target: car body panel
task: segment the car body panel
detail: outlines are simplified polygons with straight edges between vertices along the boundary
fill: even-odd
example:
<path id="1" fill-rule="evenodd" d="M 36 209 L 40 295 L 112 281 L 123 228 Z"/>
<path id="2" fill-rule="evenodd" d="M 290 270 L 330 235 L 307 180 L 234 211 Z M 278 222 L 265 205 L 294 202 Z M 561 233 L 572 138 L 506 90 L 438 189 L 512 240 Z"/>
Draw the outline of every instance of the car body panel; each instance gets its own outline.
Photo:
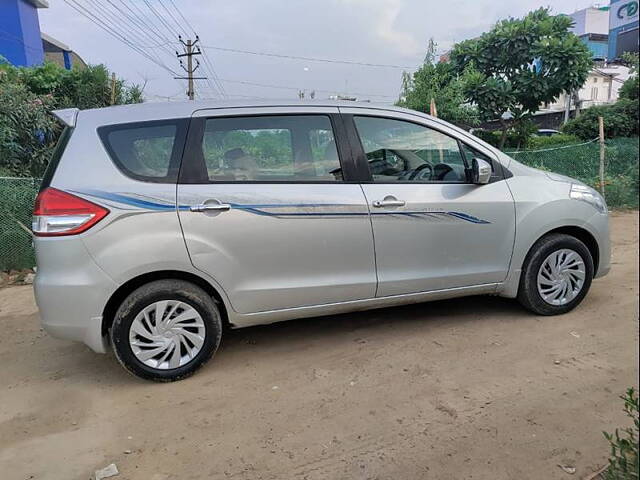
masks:
<path id="1" fill-rule="evenodd" d="M 375 295 L 376 279 L 373 243 L 365 198 L 358 184 L 235 184 L 179 185 L 180 218 L 188 251 L 195 267 L 214 276 L 224 285 L 233 309 L 241 314 L 261 311 L 371 298 Z M 216 213 L 193 212 L 187 207 L 212 200 L 232 205 L 230 210 Z"/>

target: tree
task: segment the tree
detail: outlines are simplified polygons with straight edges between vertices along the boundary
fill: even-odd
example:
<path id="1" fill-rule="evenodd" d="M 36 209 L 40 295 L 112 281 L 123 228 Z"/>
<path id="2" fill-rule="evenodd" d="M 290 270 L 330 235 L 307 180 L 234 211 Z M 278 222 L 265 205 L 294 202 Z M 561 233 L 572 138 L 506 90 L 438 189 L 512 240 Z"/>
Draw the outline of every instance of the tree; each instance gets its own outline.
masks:
<path id="1" fill-rule="evenodd" d="M 476 105 L 482 118 L 486 120 L 500 119 L 502 127 L 501 148 L 506 140 L 508 130 L 530 117 L 542 104 L 554 101 L 562 92 L 570 92 L 581 87 L 586 80 L 592 63 L 589 49 L 569 29 L 573 20 L 567 16 L 552 16 L 545 7 L 529 13 L 522 19 L 508 19 L 500 21 L 489 31 L 477 38 L 464 41 L 454 46 L 451 55 L 453 74 L 463 78 L 465 99 Z"/>
<path id="2" fill-rule="evenodd" d="M 619 97 L 622 99 L 626 99 L 633 100 L 637 102 L 639 98 L 640 88 L 639 62 L 640 64 L 639 55 L 637 52 L 628 52 L 623 55 L 624 60 L 629 66 L 631 75 L 623 84 L 619 91 Z"/>
<path id="3" fill-rule="evenodd" d="M 431 39 L 428 46 L 424 65 L 411 76 L 408 72 L 403 72 L 401 97 L 397 104 L 404 107 L 428 113 L 431 101 L 433 98 L 437 106 L 438 116 L 449 122 L 465 127 L 470 127 L 478 124 L 477 110 L 466 102 L 463 89 L 463 85 L 450 64 L 445 62 L 435 63 L 437 44 Z"/>

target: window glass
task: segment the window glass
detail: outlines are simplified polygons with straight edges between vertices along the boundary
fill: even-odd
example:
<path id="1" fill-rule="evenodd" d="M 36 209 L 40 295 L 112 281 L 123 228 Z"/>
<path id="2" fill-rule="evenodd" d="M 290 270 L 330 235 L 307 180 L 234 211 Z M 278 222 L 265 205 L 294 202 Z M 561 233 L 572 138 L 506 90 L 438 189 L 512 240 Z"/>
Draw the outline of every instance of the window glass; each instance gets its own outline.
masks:
<path id="1" fill-rule="evenodd" d="M 355 116 L 354 120 L 369 163 L 369 167 L 374 181 L 381 182 L 406 181 L 426 182 L 459 183 L 467 181 L 465 162 L 456 139 L 430 128 L 404 121 L 372 117 L 359 117 Z"/>
<path id="2" fill-rule="evenodd" d="M 111 127 L 103 127 L 100 133 L 112 158 L 124 172 L 135 177 L 152 180 L 165 179 L 170 176 L 175 141 L 178 128 L 176 123 L 157 123 L 126 125 Z"/>
<path id="3" fill-rule="evenodd" d="M 214 118 L 206 120 L 203 138 L 203 154 L 209 181 L 338 181 L 343 179 L 330 120 L 327 116 L 289 116 Z"/>

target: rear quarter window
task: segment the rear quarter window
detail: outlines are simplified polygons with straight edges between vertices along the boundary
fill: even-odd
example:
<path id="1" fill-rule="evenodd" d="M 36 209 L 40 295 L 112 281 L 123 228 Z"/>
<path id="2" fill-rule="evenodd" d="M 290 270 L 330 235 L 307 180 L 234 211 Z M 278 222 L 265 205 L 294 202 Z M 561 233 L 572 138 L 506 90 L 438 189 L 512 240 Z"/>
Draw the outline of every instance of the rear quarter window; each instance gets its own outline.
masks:
<path id="1" fill-rule="evenodd" d="M 185 140 L 188 120 L 180 119 L 123 124 L 106 126 L 98 128 L 98 134 L 114 164 L 126 175 L 131 178 L 142 181 L 162 183 L 175 183 L 177 178 Z"/>
<path id="2" fill-rule="evenodd" d="M 40 189 L 41 191 L 50 186 L 54 174 L 60 162 L 60 160 L 70 140 L 73 129 L 72 127 L 65 127 L 62 132 L 54 149 L 48 165 L 45 171 Z"/>

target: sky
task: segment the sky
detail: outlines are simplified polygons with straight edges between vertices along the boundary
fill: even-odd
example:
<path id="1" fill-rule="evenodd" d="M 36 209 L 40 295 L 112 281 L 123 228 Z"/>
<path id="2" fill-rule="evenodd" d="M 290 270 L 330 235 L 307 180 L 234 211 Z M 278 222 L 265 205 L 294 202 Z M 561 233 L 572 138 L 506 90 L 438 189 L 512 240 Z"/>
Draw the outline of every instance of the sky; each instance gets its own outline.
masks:
<path id="1" fill-rule="evenodd" d="M 207 59 L 196 73 L 210 78 L 196 82 L 196 97 L 241 99 L 260 98 L 297 98 L 297 90 L 316 91 L 316 99 L 338 94 L 352 95 L 380 103 L 394 103 L 399 93 L 402 68 L 376 67 L 254 55 L 220 50 L 212 47 L 285 55 L 390 65 L 415 69 L 422 63 L 429 38 L 434 38 L 440 51 L 445 51 L 456 42 L 479 35 L 501 18 L 522 16 L 529 11 L 550 4 L 532 0 L 443 0 L 207 0 L 49 0 L 50 8 L 39 10 L 41 30 L 68 45 L 88 63 L 103 64 L 130 83 L 145 84 L 145 96 L 149 102 L 186 99 L 186 82 L 173 79 L 174 75 L 112 36 L 68 4 L 90 11 L 111 28 L 126 29 L 128 40 L 148 55 L 175 72 L 183 74 L 174 51 L 181 48 L 176 37 L 178 32 L 193 35 L 191 28 L 198 34 Z M 584 0 L 553 0 L 552 12 L 569 13 L 592 4 Z M 214 71 L 220 81 L 224 95 L 213 79 Z M 154 11 L 164 19 L 165 24 L 154 16 Z M 256 86 L 246 82 L 279 87 Z M 126 17 L 132 18 L 133 26 L 127 22 Z"/>

